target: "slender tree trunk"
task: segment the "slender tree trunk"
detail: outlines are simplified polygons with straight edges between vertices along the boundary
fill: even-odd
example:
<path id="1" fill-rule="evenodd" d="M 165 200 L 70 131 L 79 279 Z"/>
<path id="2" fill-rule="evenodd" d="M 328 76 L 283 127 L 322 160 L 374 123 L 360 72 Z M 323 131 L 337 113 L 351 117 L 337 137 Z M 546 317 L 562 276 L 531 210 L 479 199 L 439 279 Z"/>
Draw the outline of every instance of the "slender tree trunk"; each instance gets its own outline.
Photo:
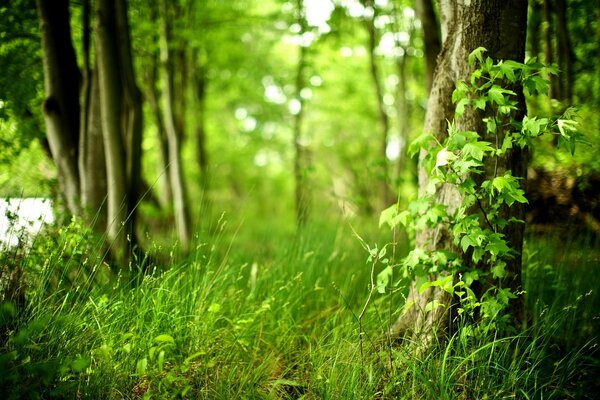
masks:
<path id="1" fill-rule="evenodd" d="M 368 43 L 367 50 L 369 54 L 369 65 L 371 76 L 375 90 L 377 110 L 381 127 L 380 150 L 380 159 L 381 165 L 379 178 L 381 181 L 381 197 L 383 205 L 387 205 L 395 200 L 390 190 L 389 181 L 389 173 L 388 169 L 387 152 L 388 137 L 390 126 L 389 118 L 386 111 L 384 101 L 384 90 L 381 80 L 380 73 L 375 52 L 378 42 L 378 37 L 377 30 L 375 26 L 376 8 L 373 0 L 361 0 L 364 6 L 373 10 L 371 16 L 366 19 L 365 24 L 368 35 Z"/>
<path id="2" fill-rule="evenodd" d="M 157 131 L 157 138 L 159 149 L 159 156 L 160 162 L 158 167 L 159 179 L 159 197 L 161 206 L 165 207 L 169 207 L 172 201 L 173 195 L 170 174 L 168 142 L 162 110 L 159 105 L 160 92 L 159 85 L 159 74 L 160 56 L 159 49 L 154 48 L 150 54 L 150 66 L 145 70 L 146 96 L 152 115 L 153 115 Z M 154 21 L 159 21 L 159 9 L 158 2 L 152 1 L 150 8 L 150 19 Z M 160 37 L 158 33 L 152 36 L 152 43 L 159 43 Z"/>
<path id="3" fill-rule="evenodd" d="M 436 16 L 434 6 L 432 0 L 415 0 L 415 10 L 418 18 L 421 22 L 424 40 L 427 89 L 430 91 L 433 79 L 433 76 L 437 62 L 437 58 L 441 50 L 440 31 L 439 25 Z"/>
<path id="4" fill-rule="evenodd" d="M 93 71 L 89 71 L 91 80 L 85 114 L 86 125 L 81 128 L 79 166 L 81 177 L 82 204 L 89 220 L 97 232 L 105 232 L 107 228 L 106 214 L 107 210 L 107 197 L 106 156 L 104 150 L 103 134 L 101 117 L 98 75 L 97 68 Z"/>
<path id="5" fill-rule="evenodd" d="M 526 25 L 527 3 L 521 0 L 477 0 L 461 3 L 446 0 L 440 2 L 442 17 L 448 24 L 433 82 L 424 125 L 424 132 L 432 132 L 441 143 L 447 135 L 447 121 L 452 120 L 454 115 L 454 107 L 450 99 L 457 80 L 467 80 L 471 72 L 467 62 L 467 55 L 480 45 L 488 49 L 488 55 L 496 60 L 504 59 L 523 60 Z M 419 294 L 417 283 L 413 282 L 410 288 L 405 310 L 391 330 L 392 335 L 417 343 L 423 349 L 435 342 L 436 338 L 444 335 L 450 324 L 452 298 L 445 291 L 431 287 Z M 507 266 L 508 276 L 502 287 L 511 287 L 515 293 L 519 291 L 523 224 L 514 224 L 504 232 L 511 245 L 519 254 Z M 417 233 L 416 246 L 425 250 L 448 249 L 460 253 L 453 245 L 453 239 L 446 226 L 433 229 L 425 229 Z M 484 160 L 486 174 L 501 173 L 510 169 L 515 176 L 526 177 L 526 153 L 516 149 L 505 157 L 498 158 L 498 169 L 489 166 L 497 160 Z M 437 201 L 447 205 L 449 213 L 453 213 L 463 200 L 454 185 L 444 184 L 436 192 Z M 457 129 L 483 132 L 482 115 L 469 109 L 457 123 Z M 427 174 L 420 167 L 419 176 L 419 193 L 423 194 L 429 182 Z M 430 301 L 437 301 L 445 305 L 426 313 L 425 308 Z M 510 208 L 511 215 L 522 219 L 523 207 Z M 520 316 L 522 304 L 515 300 L 512 311 L 516 317 Z M 517 93 L 521 92 L 520 114 L 524 113 L 525 105 L 520 88 L 513 88 Z M 523 115 L 515 115 L 516 120 Z M 432 281 L 436 276 L 429 276 Z"/>
<path id="6" fill-rule="evenodd" d="M 530 2 L 531 10 L 528 25 L 528 32 L 527 36 L 532 57 L 538 57 L 540 53 L 540 34 L 542 29 L 543 13 L 543 9 L 542 4 L 536 1 L 532 1 L 534 2 Z"/>
<path id="7" fill-rule="evenodd" d="M 301 92 L 305 84 L 305 76 L 307 49 L 308 44 L 304 43 L 300 43 L 299 48 L 298 60 L 296 69 L 295 96 L 299 106 L 294 118 L 293 134 L 295 154 L 294 163 L 295 193 L 296 223 L 299 228 L 306 223 L 308 217 L 310 205 L 308 191 L 308 187 L 306 166 L 307 150 L 304 143 L 302 129 L 304 113 L 304 103 Z M 297 0 L 298 22 L 301 27 L 300 35 L 302 38 L 307 29 L 306 19 L 302 0 Z"/>
<path id="8" fill-rule="evenodd" d="M 206 95 L 208 82 L 208 78 L 206 72 L 206 68 L 203 63 L 198 58 L 198 51 L 192 52 L 191 72 L 190 80 L 194 89 L 194 108 L 196 117 L 195 122 L 196 154 L 196 158 L 201 176 L 201 184 L 205 198 L 208 190 L 209 179 L 208 172 L 208 154 L 206 146 Z"/>
<path id="9" fill-rule="evenodd" d="M 556 0 L 556 7 L 557 53 L 559 66 L 562 72 L 560 76 L 561 88 L 560 92 L 561 96 L 561 100 L 566 101 L 568 105 L 572 100 L 573 74 L 573 69 L 574 53 L 572 49 L 572 45 L 568 28 L 568 20 L 566 0 Z"/>
<path id="10" fill-rule="evenodd" d="M 99 86 L 97 68 L 92 69 L 90 63 L 90 46 L 91 42 L 90 15 L 90 0 L 83 0 L 82 5 L 82 74 L 81 103 L 79 154 L 79 164 L 81 192 L 81 202 L 87 219 L 97 232 L 106 232 L 106 198 L 107 188 L 106 169 L 99 99 Z"/>
<path id="11" fill-rule="evenodd" d="M 406 167 L 406 149 L 409 138 L 409 126 L 408 122 L 410 117 L 410 111 L 406 96 L 407 89 L 406 86 L 406 52 L 404 55 L 398 58 L 396 63 L 399 79 L 397 94 L 397 110 L 398 120 L 399 150 L 398 159 L 396 162 L 398 181 L 400 185 L 402 175 Z"/>
<path id="12" fill-rule="evenodd" d="M 59 0 L 52 2 L 37 0 L 37 8 L 40 25 L 45 82 L 45 98 L 42 109 L 45 121 L 49 146 L 58 171 L 58 179 L 66 205 L 70 213 L 78 216 L 81 212 L 79 172 L 77 167 L 80 117 L 79 92 L 80 75 L 73 46 L 71 41 L 70 20 L 67 0 Z"/>
<path id="13" fill-rule="evenodd" d="M 160 41 L 161 55 L 161 59 L 163 67 L 163 92 L 165 129 L 167 134 L 169 149 L 170 174 L 173 193 L 173 203 L 176 229 L 183 251 L 188 252 L 191 238 L 191 231 L 189 219 L 189 213 L 183 179 L 183 174 L 180 156 L 180 142 L 179 135 L 177 131 L 174 112 L 173 63 L 169 46 L 169 34 L 168 9 L 166 0 L 161 0 L 161 36 Z"/>
<path id="14" fill-rule="evenodd" d="M 158 54 L 152 54 L 152 64 L 148 70 L 146 78 L 148 84 L 146 98 L 148 102 L 151 112 L 155 119 L 155 123 L 157 131 L 157 137 L 159 148 L 160 163 L 159 170 L 159 178 L 161 191 L 159 196 L 162 206 L 167 206 L 171 204 L 173 197 L 172 187 L 170 177 L 170 173 L 168 141 L 162 111 L 159 105 L 158 100 L 160 96 L 158 88 Z"/>
<path id="15" fill-rule="evenodd" d="M 111 252 L 116 261 L 122 266 L 127 265 L 128 259 L 127 233 L 128 213 L 126 155 L 124 149 L 124 135 L 121 117 L 121 112 L 123 105 L 123 88 L 120 74 L 119 53 L 116 34 L 115 19 L 115 6 L 112 0 L 97 0 L 95 6 L 96 19 L 95 39 L 100 95 L 101 118 L 105 150 L 108 188 L 107 209 L 107 235 L 111 243 Z"/>
<path id="16" fill-rule="evenodd" d="M 137 245 L 137 239 L 135 231 L 137 207 L 140 200 L 141 176 L 141 164 L 142 154 L 141 150 L 142 134 L 142 103 L 140 91 L 136 83 L 131 48 L 131 41 L 129 29 L 129 24 L 125 0 L 115 0 L 116 22 L 116 34 L 119 39 L 118 46 L 118 57 L 119 61 L 123 94 L 123 100 L 121 112 L 121 121 L 125 151 L 127 185 L 126 189 L 127 207 L 127 217 L 126 232 L 132 245 Z"/>
<path id="17" fill-rule="evenodd" d="M 553 52 L 554 54 L 552 36 L 552 29 L 554 25 L 552 19 L 552 0 L 544 0 L 543 6 L 544 24 L 544 62 L 548 65 L 552 64 L 554 59 Z M 549 90 L 549 99 L 557 99 L 560 97 L 557 79 L 555 76 L 549 76 L 548 78 L 551 84 Z"/>

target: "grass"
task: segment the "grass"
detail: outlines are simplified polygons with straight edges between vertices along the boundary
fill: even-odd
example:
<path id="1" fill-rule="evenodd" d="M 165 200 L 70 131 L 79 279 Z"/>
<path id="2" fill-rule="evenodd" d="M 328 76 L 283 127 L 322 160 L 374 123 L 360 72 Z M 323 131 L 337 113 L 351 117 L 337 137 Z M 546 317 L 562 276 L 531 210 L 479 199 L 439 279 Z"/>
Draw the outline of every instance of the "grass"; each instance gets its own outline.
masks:
<path id="1" fill-rule="evenodd" d="M 460 329 L 446 342 L 417 357 L 402 346 L 390 348 L 380 343 L 388 320 L 388 295 L 376 296 L 364 317 L 365 349 L 362 357 L 359 350 L 359 330 L 356 318 L 368 294 L 369 270 L 366 254 L 346 224 L 308 227 L 300 236 L 264 230 L 257 236 L 235 227 L 218 226 L 211 240 L 198 240 L 196 251 L 187 259 L 137 278 L 134 271 L 113 278 L 96 265 L 95 243 L 90 239 L 81 239 L 79 226 L 48 239 L 40 240 L 28 254 L 5 256 L 4 263 L 19 263 L 29 274 L 28 308 L 19 313 L 5 302 L 1 316 L 3 334 L 0 351 L 0 398 L 103 398 L 296 399 L 463 399 L 506 398 L 545 399 L 593 398 L 599 389 L 595 380 L 599 370 L 596 336 L 599 332 L 598 253 L 592 239 L 528 238 L 524 275 L 527 301 L 533 320 L 527 331 L 513 337 L 472 340 Z"/>

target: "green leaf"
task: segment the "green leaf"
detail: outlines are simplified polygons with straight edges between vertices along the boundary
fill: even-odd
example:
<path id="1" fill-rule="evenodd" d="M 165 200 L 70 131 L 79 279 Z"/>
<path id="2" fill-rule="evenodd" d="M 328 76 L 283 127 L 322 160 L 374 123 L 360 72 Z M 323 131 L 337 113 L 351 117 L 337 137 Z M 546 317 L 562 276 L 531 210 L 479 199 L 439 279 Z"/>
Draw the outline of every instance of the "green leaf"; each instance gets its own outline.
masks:
<path id="1" fill-rule="evenodd" d="M 420 149 L 427 149 L 430 147 L 430 143 L 435 141 L 434 136 L 430 133 L 423 133 L 411 142 L 408 148 L 408 153 L 411 158 L 416 154 L 419 153 Z"/>
<path id="2" fill-rule="evenodd" d="M 395 226 L 393 223 L 394 218 L 396 217 L 398 213 L 398 209 L 397 204 L 394 204 L 381 212 L 379 220 L 379 227 L 386 223 L 391 227 L 389 228 L 394 228 Z"/>
<path id="3" fill-rule="evenodd" d="M 480 142 L 468 143 L 463 147 L 462 152 L 463 156 L 471 157 L 481 162 L 486 152 L 490 152 L 494 150 L 491 146 L 490 147 L 491 143 L 483 141 L 478 141 Z"/>
<path id="4" fill-rule="evenodd" d="M 455 112 L 456 115 L 460 117 L 461 116 L 464 114 L 465 106 L 469 104 L 470 102 L 471 101 L 467 98 L 461 98 L 456 105 Z"/>
<path id="5" fill-rule="evenodd" d="M 167 334 L 162 334 L 155 337 L 153 341 L 157 343 L 169 343 L 174 344 L 175 342 L 173 337 Z"/>
<path id="6" fill-rule="evenodd" d="M 382 270 L 377 276 L 377 283 L 376 281 L 377 289 L 378 293 L 382 293 L 381 294 L 385 293 L 385 290 L 388 285 L 391 278 L 393 274 L 393 268 L 390 266 L 388 266 Z"/>
<path id="7" fill-rule="evenodd" d="M 477 247 L 478 245 L 477 241 L 472 237 L 469 235 L 464 235 L 461 240 L 461 247 L 464 253 L 465 252 L 466 252 L 469 247 Z"/>
<path id="8" fill-rule="evenodd" d="M 469 54 L 468 59 L 469 66 L 474 66 L 476 58 L 478 60 L 481 65 L 483 62 L 483 53 L 487 52 L 487 49 L 483 47 L 479 47 L 475 49 Z"/>
<path id="9" fill-rule="evenodd" d="M 74 373 L 80 373 L 86 370 L 91 363 L 91 361 L 88 357 L 84 357 L 80 356 L 73 361 L 71 365 L 71 368 Z"/>
<path id="10" fill-rule="evenodd" d="M 506 268 L 506 263 L 502 261 L 498 261 L 491 269 L 492 274 L 494 279 L 501 278 L 505 277 L 506 275 L 505 266 Z"/>
<path id="11" fill-rule="evenodd" d="M 438 300 L 434 300 L 432 301 L 427 303 L 425 310 L 426 313 L 431 311 L 439 307 L 445 307 L 445 305 L 439 301 Z"/>

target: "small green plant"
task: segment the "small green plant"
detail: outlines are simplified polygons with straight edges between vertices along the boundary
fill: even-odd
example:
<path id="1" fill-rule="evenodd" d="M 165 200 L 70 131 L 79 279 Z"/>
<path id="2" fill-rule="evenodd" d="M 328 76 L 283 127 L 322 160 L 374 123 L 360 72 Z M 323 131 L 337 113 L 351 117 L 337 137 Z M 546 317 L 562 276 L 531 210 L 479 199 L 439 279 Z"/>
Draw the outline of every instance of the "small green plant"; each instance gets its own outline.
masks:
<path id="1" fill-rule="evenodd" d="M 557 72 L 533 60 L 522 63 L 511 61 L 494 62 L 490 57 L 485 57 L 485 49 L 480 47 L 470 53 L 468 62 L 474 69 L 468 82 L 458 81 L 451 100 L 456 104 L 454 121 L 449 122 L 446 138 L 441 142 L 428 132 L 417 138 L 408 149 L 412 157 L 423 149 L 427 152 L 421 163 L 429 178 L 425 194 L 410 204 L 407 210 L 399 211 L 397 204 L 383 211 L 380 218 L 380 226 L 386 224 L 393 229 L 402 224 L 413 236 L 417 230 L 446 226 L 453 237 L 455 252 L 446 249 L 431 251 L 417 247 L 396 266 L 388 265 L 378 275 L 379 290 L 388 286 L 393 267 L 399 269 L 401 277 L 417 281 L 420 293 L 434 285 L 455 296 L 459 302 L 458 314 L 481 321 L 478 327 L 479 333 L 485 336 L 489 331 L 507 327 L 510 319 L 506 312 L 511 299 L 518 296 L 500 283 L 507 275 L 507 260 L 515 256 L 515 250 L 509 245 L 503 231 L 509 224 L 521 224 L 521 220 L 506 217 L 506 210 L 515 204 L 528 202 L 518 177 L 499 167 L 499 161 L 510 149 L 530 146 L 537 137 L 547 133 L 557 135 L 559 144 L 573 152 L 576 142 L 581 139 L 576 129 L 573 109 L 556 119 L 525 116 L 521 121 L 514 118 L 519 103 L 517 95 L 510 87 L 521 84 L 527 94 L 545 93 L 549 87 L 543 72 Z M 436 199 L 436 190 L 445 183 L 454 186 L 463 200 L 459 206 L 451 209 Z M 459 130 L 461 118 L 468 107 L 473 112 L 482 112 L 483 132 Z M 487 290 L 478 294 L 471 288 L 475 281 L 485 281 Z M 430 301 L 425 312 L 444 305 Z M 429 281 L 428 276 L 437 276 L 437 280 Z"/>

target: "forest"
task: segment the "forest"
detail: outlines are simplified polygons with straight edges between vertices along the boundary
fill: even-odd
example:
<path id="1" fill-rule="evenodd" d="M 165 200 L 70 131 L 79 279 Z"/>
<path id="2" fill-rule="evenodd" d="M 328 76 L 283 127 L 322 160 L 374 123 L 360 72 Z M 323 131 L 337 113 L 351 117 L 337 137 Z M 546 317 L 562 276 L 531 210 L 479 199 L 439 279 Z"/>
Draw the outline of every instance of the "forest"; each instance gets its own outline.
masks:
<path id="1" fill-rule="evenodd" d="M 0 399 L 597 399 L 600 392 L 600 11 L 597 0 L 0 0 Z"/>

